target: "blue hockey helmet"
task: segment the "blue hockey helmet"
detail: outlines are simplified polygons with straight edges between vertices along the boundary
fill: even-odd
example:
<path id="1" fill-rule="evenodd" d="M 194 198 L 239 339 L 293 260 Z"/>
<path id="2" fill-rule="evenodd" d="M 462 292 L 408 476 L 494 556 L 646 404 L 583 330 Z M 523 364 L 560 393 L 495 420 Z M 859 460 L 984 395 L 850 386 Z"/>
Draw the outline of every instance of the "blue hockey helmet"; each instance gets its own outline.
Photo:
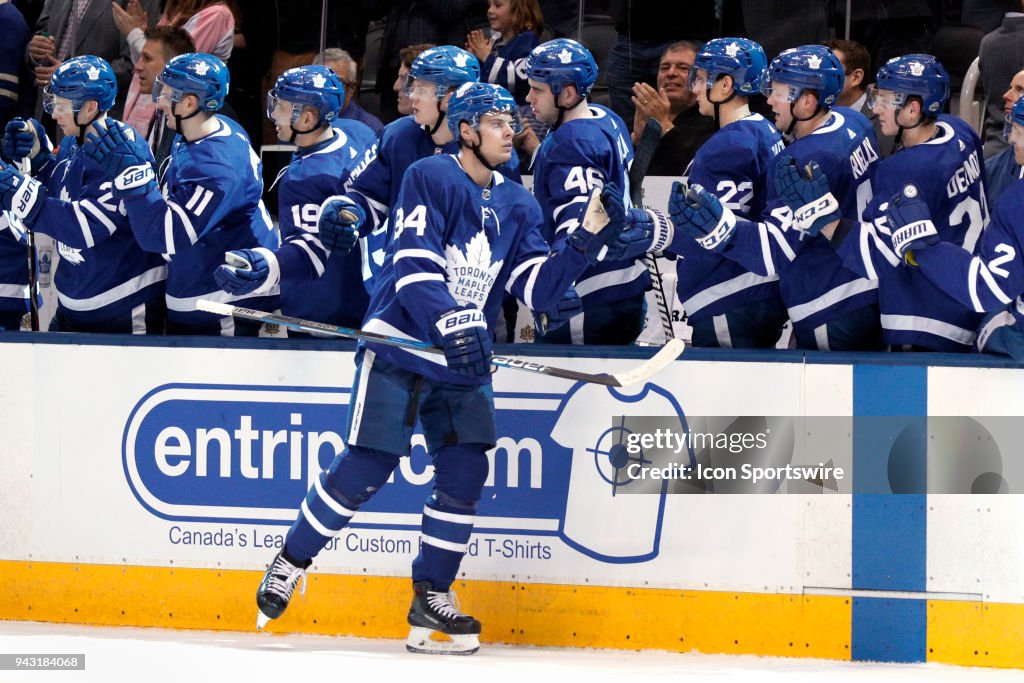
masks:
<path id="1" fill-rule="evenodd" d="M 66 98 L 72 102 L 73 111 L 78 112 L 88 100 L 96 100 L 100 112 L 111 110 L 114 105 L 117 92 L 117 81 L 113 69 L 107 61 L 97 56 L 87 55 L 68 59 L 55 70 L 48 85 L 44 89 L 43 107 L 46 112 L 52 114 L 54 107 L 54 97 Z"/>
<path id="2" fill-rule="evenodd" d="M 268 118 L 273 120 L 273 112 L 281 101 L 291 104 L 291 113 L 290 124 L 294 124 L 305 106 L 316 108 L 319 112 L 318 126 L 327 125 L 338 116 L 344 104 L 345 96 L 344 86 L 336 73 L 327 66 L 308 65 L 289 69 L 279 76 L 272 89 L 268 92 L 266 104 Z"/>
<path id="3" fill-rule="evenodd" d="M 784 83 L 790 86 L 788 101 L 792 102 L 799 98 L 804 90 L 812 90 L 818 93 L 818 106 L 823 109 L 828 109 L 836 103 L 845 83 L 845 70 L 838 58 L 829 48 L 821 45 L 806 45 L 785 50 L 773 59 L 769 65 L 767 75 L 761 86 L 762 93 L 769 97 L 774 83 Z"/>
<path id="4" fill-rule="evenodd" d="M 1021 97 L 1017 99 L 1012 107 L 1009 119 L 1012 123 L 1019 125 L 1024 126 L 1024 94 Z"/>
<path id="5" fill-rule="evenodd" d="M 907 97 L 916 96 L 921 99 L 923 115 L 932 118 L 940 113 L 950 95 L 950 77 L 940 62 L 934 56 L 923 54 L 912 54 L 891 59 L 878 70 L 874 87 L 872 93 L 876 95 L 878 90 L 887 90 L 896 93 L 897 97 L 893 104 L 898 107 L 902 107 Z"/>
<path id="6" fill-rule="evenodd" d="M 742 96 L 749 96 L 760 91 L 762 80 L 767 69 L 768 61 L 762 46 L 751 40 L 743 38 L 717 38 L 707 42 L 698 53 L 693 66 L 690 70 L 689 83 L 691 91 L 696 89 L 698 69 L 706 72 L 707 78 L 705 87 L 709 88 L 721 77 L 727 75 L 733 79 L 733 92 Z"/>
<path id="7" fill-rule="evenodd" d="M 422 80 L 435 84 L 437 99 L 443 98 L 449 89 L 467 83 L 479 81 L 481 72 L 479 61 L 473 54 L 461 48 L 449 44 L 426 49 L 413 60 L 403 88 L 403 93 L 407 96 L 411 95 L 413 81 Z"/>
<path id="8" fill-rule="evenodd" d="M 220 110 L 228 93 L 230 77 L 226 65 L 216 56 L 203 53 L 186 53 L 175 57 L 168 62 L 154 84 L 153 91 L 154 102 L 159 99 L 164 89 L 170 90 L 172 102 L 180 102 L 185 95 L 195 95 L 199 100 L 199 111 L 215 112 Z"/>
<path id="9" fill-rule="evenodd" d="M 487 83 L 467 83 L 459 87 L 449 100 L 448 109 L 448 126 L 456 140 L 460 140 L 460 123 L 467 122 L 472 128 L 477 128 L 481 117 L 486 114 L 508 113 L 512 115 L 512 128 L 517 134 L 521 128 L 519 122 L 517 105 L 511 94 L 503 87 Z"/>
<path id="10" fill-rule="evenodd" d="M 598 67 L 590 51 L 578 42 L 565 38 L 559 38 L 544 43 L 534 48 L 529 55 L 525 66 L 529 79 L 548 84 L 553 95 L 557 98 L 565 85 L 573 84 L 581 98 L 588 96 L 597 78 Z"/>

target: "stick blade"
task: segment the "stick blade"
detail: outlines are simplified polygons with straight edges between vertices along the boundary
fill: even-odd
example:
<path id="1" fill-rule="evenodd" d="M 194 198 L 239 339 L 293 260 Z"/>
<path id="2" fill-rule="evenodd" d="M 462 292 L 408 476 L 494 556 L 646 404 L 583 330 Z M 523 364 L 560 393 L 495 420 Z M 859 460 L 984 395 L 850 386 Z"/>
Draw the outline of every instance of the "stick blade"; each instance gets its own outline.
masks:
<path id="1" fill-rule="evenodd" d="M 618 386 L 624 387 L 646 381 L 657 374 L 680 356 L 685 349 L 685 343 L 682 339 L 672 338 L 653 356 L 646 362 L 635 368 L 619 373 L 613 373 L 612 377 L 618 382 Z"/>

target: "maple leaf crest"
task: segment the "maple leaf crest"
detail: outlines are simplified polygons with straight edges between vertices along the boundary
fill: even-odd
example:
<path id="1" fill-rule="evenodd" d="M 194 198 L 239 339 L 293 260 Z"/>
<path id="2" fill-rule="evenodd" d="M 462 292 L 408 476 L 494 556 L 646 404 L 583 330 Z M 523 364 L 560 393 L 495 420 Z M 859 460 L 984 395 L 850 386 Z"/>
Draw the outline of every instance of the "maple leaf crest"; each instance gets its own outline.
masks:
<path id="1" fill-rule="evenodd" d="M 476 234 L 466 246 L 465 254 L 458 246 L 450 244 L 446 246 L 447 275 L 449 291 L 460 304 L 473 303 L 483 309 L 495 280 L 503 265 L 503 259 L 493 263 L 490 245 L 485 233 L 481 231 Z"/>

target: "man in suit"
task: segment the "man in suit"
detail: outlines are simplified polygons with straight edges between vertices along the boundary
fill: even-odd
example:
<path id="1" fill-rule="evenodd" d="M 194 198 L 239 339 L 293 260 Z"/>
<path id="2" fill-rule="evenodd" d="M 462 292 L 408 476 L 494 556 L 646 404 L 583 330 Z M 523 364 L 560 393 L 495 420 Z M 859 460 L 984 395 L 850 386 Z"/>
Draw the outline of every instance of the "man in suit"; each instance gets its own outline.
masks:
<path id="1" fill-rule="evenodd" d="M 872 122 L 878 143 L 878 151 L 881 157 L 887 157 L 892 151 L 894 140 L 893 136 L 887 136 L 882 133 L 879 117 L 871 110 L 867 103 L 868 74 L 872 73 L 870 69 L 870 56 L 866 48 L 858 42 L 850 40 L 831 40 L 826 43 L 843 65 L 845 73 L 844 86 L 838 101 L 839 106 L 848 107 L 863 114 Z"/>
<path id="2" fill-rule="evenodd" d="M 29 66 L 33 68 L 37 86 L 42 88 L 47 85 L 54 70 L 63 62 L 72 56 L 95 55 L 109 62 L 117 77 L 118 97 L 111 115 L 116 118 L 120 118 L 133 67 L 127 42 L 114 23 L 112 5 L 109 0 L 46 0 L 26 50 Z M 153 22 L 159 14 L 159 0 L 137 0 Z M 127 6 L 129 0 L 115 0 L 119 5 Z"/>
<path id="3" fill-rule="evenodd" d="M 1003 139 L 1004 115 L 1004 103 L 1002 96 L 1015 73 L 1024 66 L 1024 15 L 1021 11 L 1023 2 L 1016 2 L 1016 11 L 1007 12 L 1000 27 L 983 37 L 979 51 L 979 66 L 986 99 L 986 121 L 984 135 L 984 157 L 988 159 L 1008 147 L 1008 143 Z"/>

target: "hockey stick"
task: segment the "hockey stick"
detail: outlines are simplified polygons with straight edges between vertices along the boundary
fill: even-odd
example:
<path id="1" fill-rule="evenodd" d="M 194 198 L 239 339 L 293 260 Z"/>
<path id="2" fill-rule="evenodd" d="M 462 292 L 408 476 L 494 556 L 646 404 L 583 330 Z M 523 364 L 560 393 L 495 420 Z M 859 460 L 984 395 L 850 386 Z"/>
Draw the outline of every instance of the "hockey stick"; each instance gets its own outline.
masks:
<path id="1" fill-rule="evenodd" d="M 197 303 L 197 309 L 211 313 L 278 325 L 306 333 L 317 332 L 443 356 L 443 350 L 428 343 L 413 339 L 406 339 L 363 330 L 359 330 L 322 323 L 201 299 Z M 671 339 L 654 356 L 632 369 L 617 373 L 588 373 L 551 366 L 511 356 L 492 355 L 491 361 L 493 365 L 566 379 L 617 387 L 624 387 L 643 382 L 654 376 L 677 358 L 684 351 L 685 343 L 679 339 Z"/>
<path id="2" fill-rule="evenodd" d="M 635 207 L 641 207 L 643 198 L 642 184 L 661 138 L 662 126 L 655 118 L 649 118 L 643 132 L 634 149 L 634 158 L 629 173 L 631 201 Z M 661 272 L 655 255 L 647 252 L 643 258 L 652 281 L 654 295 L 666 340 L 674 339 L 675 333 L 664 289 Z"/>
<path id="3" fill-rule="evenodd" d="M 34 231 L 23 226 L 27 235 L 28 242 L 27 253 L 29 276 L 29 300 L 30 326 L 32 331 L 39 331 L 40 325 L 38 301 L 39 289 L 37 267 L 37 252 Z M 27 177 L 31 174 L 31 163 L 29 157 L 25 157 L 17 163 L 17 169 Z"/>

